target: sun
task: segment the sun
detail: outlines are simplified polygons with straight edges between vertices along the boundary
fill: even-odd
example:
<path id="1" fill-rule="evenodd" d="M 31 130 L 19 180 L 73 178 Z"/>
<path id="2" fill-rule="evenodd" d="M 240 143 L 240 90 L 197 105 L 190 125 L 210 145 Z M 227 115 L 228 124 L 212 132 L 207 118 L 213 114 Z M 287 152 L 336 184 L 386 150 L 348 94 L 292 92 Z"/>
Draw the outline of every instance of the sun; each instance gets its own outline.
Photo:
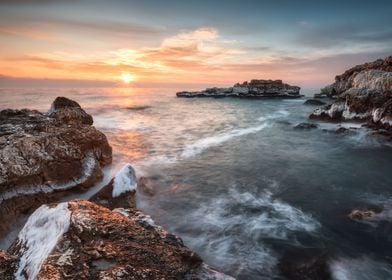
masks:
<path id="1" fill-rule="evenodd" d="M 126 84 L 128 84 L 134 80 L 134 78 L 131 74 L 127 73 L 123 73 L 121 76 L 122 81 Z"/>

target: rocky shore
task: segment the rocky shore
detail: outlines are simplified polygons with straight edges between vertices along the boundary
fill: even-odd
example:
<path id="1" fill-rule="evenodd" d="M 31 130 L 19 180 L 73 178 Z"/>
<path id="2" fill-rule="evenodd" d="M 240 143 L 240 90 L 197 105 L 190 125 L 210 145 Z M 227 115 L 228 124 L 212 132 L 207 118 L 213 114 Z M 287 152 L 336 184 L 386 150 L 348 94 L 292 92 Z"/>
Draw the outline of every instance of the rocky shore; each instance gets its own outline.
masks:
<path id="1" fill-rule="evenodd" d="M 151 218 L 135 208 L 135 193 L 138 185 L 135 172 L 131 165 L 125 165 L 112 180 L 89 200 L 78 200 L 59 203 L 58 201 L 71 190 L 84 190 L 91 187 L 102 178 L 102 167 L 112 162 L 112 150 L 104 134 L 92 127 L 93 118 L 82 109 L 78 103 L 63 97 L 57 97 L 48 113 L 43 113 L 30 110 L 4 110 L 0 112 L 0 191 L 1 196 L 0 213 L 2 222 L 0 234 L 4 234 L 21 214 L 31 214 L 23 228 L 7 251 L 0 251 L 0 279 L 189 279 L 232 279 L 231 277 L 218 272 L 204 263 L 200 257 L 185 246 L 180 238 L 167 232 L 161 227 L 156 225 Z"/>
<path id="2" fill-rule="evenodd" d="M 184 97 L 188 98 L 197 97 L 211 97 L 218 98 L 227 97 L 259 99 L 270 98 L 299 98 L 303 96 L 299 94 L 300 92 L 300 87 L 296 86 L 293 86 L 283 83 L 282 80 L 252 80 L 249 82 L 246 81 L 242 83 L 238 83 L 231 87 L 225 88 L 217 88 L 219 87 L 208 88 L 202 91 L 188 92 L 189 91 L 178 92 L 176 97 Z"/>
<path id="3" fill-rule="evenodd" d="M 373 62 L 355 66 L 335 78 L 336 82 L 322 89 L 322 93 L 335 99 L 333 103 L 316 109 L 313 112 L 309 117 L 315 119 L 338 122 L 351 121 L 356 121 L 365 122 L 367 127 L 377 130 L 377 132 L 385 135 L 392 140 L 392 55 L 384 59 L 380 59 Z"/>
<path id="4" fill-rule="evenodd" d="M 0 214 L 2 221 L 0 228 L 0 236 L 5 232 L 21 213 L 26 214 L 30 213 L 42 204 L 53 201 L 62 196 L 69 190 L 81 190 L 91 187 L 102 178 L 102 167 L 111 163 L 112 159 L 112 151 L 105 135 L 92 126 L 93 118 L 83 110 L 77 102 L 59 96 L 53 103 L 49 112 L 43 113 L 32 110 L 6 110 L 0 111 Z"/>

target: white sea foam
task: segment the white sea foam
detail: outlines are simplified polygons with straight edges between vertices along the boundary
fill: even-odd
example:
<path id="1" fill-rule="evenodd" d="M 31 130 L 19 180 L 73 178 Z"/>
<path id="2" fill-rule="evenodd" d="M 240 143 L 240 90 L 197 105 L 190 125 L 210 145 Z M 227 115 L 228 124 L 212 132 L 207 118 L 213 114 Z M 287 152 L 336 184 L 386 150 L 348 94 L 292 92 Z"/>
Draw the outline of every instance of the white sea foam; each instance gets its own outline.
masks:
<path id="1" fill-rule="evenodd" d="M 264 241 L 266 239 L 291 240 L 296 242 L 296 232 L 307 232 L 311 235 L 320 227 L 319 223 L 309 215 L 298 209 L 274 197 L 268 190 L 258 195 L 232 187 L 228 193 L 222 194 L 216 198 L 203 204 L 189 216 L 186 220 L 197 220 L 197 228 L 188 230 L 200 232 L 200 234 L 187 236 L 186 233 L 182 235 L 187 244 L 194 248 L 200 248 L 205 260 L 213 265 L 228 267 L 235 276 L 248 273 L 254 274 L 256 270 L 260 275 L 265 275 L 267 280 L 276 268 L 277 257 Z M 181 233 L 181 220 L 178 224 Z M 184 223 L 189 227 L 189 222 Z M 270 188 L 276 189 L 275 185 Z"/>
<path id="2" fill-rule="evenodd" d="M 246 135 L 255 133 L 260 131 L 272 125 L 266 121 L 270 120 L 283 117 L 287 117 L 290 113 L 284 109 L 280 109 L 270 115 L 258 117 L 260 124 L 253 126 L 245 128 L 237 128 L 224 133 L 200 139 L 189 145 L 185 146 L 181 154 L 180 158 L 188 158 L 192 157 L 201 153 L 205 150 L 211 147 L 217 146 L 232 139 L 240 137 Z"/>
<path id="3" fill-rule="evenodd" d="M 197 141 L 185 147 L 181 155 L 181 158 L 189 158 L 201 153 L 206 149 L 220 144 L 241 136 L 258 132 L 269 126 L 269 123 L 262 123 L 262 124 L 252 127 L 245 128 L 241 129 L 235 129 L 225 133 L 217 135 L 204 138 Z"/>
<path id="4" fill-rule="evenodd" d="M 333 280 L 363 280 L 386 279 L 392 279 L 392 267 L 386 263 L 373 260 L 367 257 L 361 257 L 363 258 L 353 259 L 343 258 L 335 260 L 330 263 L 330 268 Z"/>
<path id="5" fill-rule="evenodd" d="M 132 191 L 135 191 L 137 187 L 137 181 L 134 169 L 133 168 L 130 164 L 126 164 L 116 175 L 114 178 L 112 195 L 113 197 L 117 197 L 124 193 Z"/>
<path id="6" fill-rule="evenodd" d="M 67 232 L 70 224 L 70 219 L 71 213 L 68 207 L 68 203 L 60 203 L 55 207 L 49 207 L 45 204 L 39 208 L 31 215 L 23 228 L 18 235 L 18 241 L 20 246 L 20 250 L 17 254 L 21 256 L 17 272 L 15 274 L 15 279 L 19 280 L 23 280 L 27 279 L 31 280 L 35 280 L 43 263 L 56 245 L 63 234 Z"/>
<path id="7" fill-rule="evenodd" d="M 86 157 L 83 164 L 84 171 L 82 176 L 78 179 L 72 180 L 66 183 L 61 183 L 57 184 L 49 183 L 45 185 L 26 186 L 17 188 L 17 189 L 5 192 L 0 195 L 0 205 L 4 201 L 18 196 L 25 195 L 30 195 L 40 193 L 49 193 L 55 191 L 62 190 L 66 190 L 74 187 L 85 182 L 93 173 L 98 163 L 95 157 L 90 152 Z"/>

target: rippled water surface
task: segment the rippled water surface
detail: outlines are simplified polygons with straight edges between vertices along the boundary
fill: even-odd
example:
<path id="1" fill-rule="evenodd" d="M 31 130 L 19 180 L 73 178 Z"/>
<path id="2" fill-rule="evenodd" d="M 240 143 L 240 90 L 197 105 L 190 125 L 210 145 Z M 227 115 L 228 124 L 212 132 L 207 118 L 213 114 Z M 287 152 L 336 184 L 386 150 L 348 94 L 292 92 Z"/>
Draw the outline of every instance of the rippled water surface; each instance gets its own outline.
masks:
<path id="1" fill-rule="evenodd" d="M 311 250 L 325 257 L 334 279 L 392 279 L 392 172 L 392 148 L 380 142 L 363 129 L 346 134 L 332 133 L 337 124 L 322 123 L 316 130 L 295 130 L 293 126 L 306 120 L 313 107 L 303 106 L 303 100 L 183 99 L 175 98 L 172 90 L 95 89 L 61 90 L 0 90 L 0 108 L 20 108 L 24 107 L 47 110 L 55 96 L 62 95 L 77 100 L 94 118 L 96 127 L 105 133 L 114 149 L 114 164 L 107 172 L 112 174 L 128 161 L 136 168 L 138 175 L 147 177 L 156 195 L 148 196 L 140 193 L 137 198 L 138 206 L 150 215 L 159 224 L 182 237 L 187 245 L 200 254 L 207 263 L 240 279 L 282 279 L 279 263 L 290 262 L 290 254 L 302 255 Z M 353 208 L 366 209 L 374 207 L 382 211 L 371 219 L 356 223 L 346 217 Z M 358 124 L 346 124 L 347 127 L 358 127 Z"/>

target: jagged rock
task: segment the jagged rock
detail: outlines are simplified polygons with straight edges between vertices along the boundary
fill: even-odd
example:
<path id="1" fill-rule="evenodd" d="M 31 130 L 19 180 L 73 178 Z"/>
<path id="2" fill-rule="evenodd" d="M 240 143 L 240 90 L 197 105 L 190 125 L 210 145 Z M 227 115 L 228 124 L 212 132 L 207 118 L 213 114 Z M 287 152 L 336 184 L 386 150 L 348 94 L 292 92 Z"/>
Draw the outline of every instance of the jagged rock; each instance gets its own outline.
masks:
<path id="1" fill-rule="evenodd" d="M 135 198 L 135 194 L 137 186 L 137 181 L 135 172 L 133 168 L 130 164 L 127 164 L 119 171 L 113 179 L 96 194 L 89 200 L 94 202 L 110 209 L 119 208 L 131 208 L 136 206 Z"/>
<path id="2" fill-rule="evenodd" d="M 319 106 L 327 104 L 326 103 L 322 101 L 315 99 L 309 99 L 305 101 L 304 104 L 305 105 L 315 105 Z"/>
<path id="3" fill-rule="evenodd" d="M 329 85 L 321 90 L 321 93 L 329 96 L 333 96 L 338 95 L 346 91 L 351 88 L 365 88 L 379 90 L 381 91 L 391 89 L 392 77 L 392 55 L 384 59 L 380 59 L 373 62 L 367 63 L 353 67 L 346 71 L 342 74 L 335 77 L 335 83 Z"/>
<path id="4" fill-rule="evenodd" d="M 78 103 L 63 97 L 59 97 L 53 102 L 51 110 L 47 113 L 42 113 L 32 110 L 6 110 L 0 111 L 0 216 L 2 220 L 0 227 L 0 235 L 8 228 L 11 222 L 15 221 L 19 213 L 31 211 L 43 203 L 47 203 L 63 195 L 67 189 L 84 189 L 90 187 L 102 178 L 102 167 L 110 163 L 112 158 L 112 151 L 105 135 L 92 126 L 92 117 L 83 110 Z"/>
<path id="5" fill-rule="evenodd" d="M 200 257 L 185 246 L 180 238 L 167 232 L 152 221 L 150 217 L 134 209 L 125 209 L 119 208 L 111 210 L 87 201 L 80 200 L 50 205 L 43 205 L 32 214 L 7 253 L 15 258 L 8 270 L 3 272 L 3 277 L 19 277 L 23 276 L 29 279 L 103 279 L 107 280 L 116 279 L 234 279 L 230 277 L 217 272 L 205 265 Z M 0 254 L 0 267 L 3 267 L 2 259 Z"/>
<path id="6" fill-rule="evenodd" d="M 390 138 L 392 135 L 392 55 L 383 60 L 378 60 L 374 62 L 360 65 L 348 70 L 343 74 L 336 77 L 336 82 L 325 89 L 326 94 L 335 96 L 336 100 L 334 103 L 317 109 L 309 116 L 312 119 L 318 119 L 341 122 L 342 121 L 356 121 L 367 122 L 368 126 L 376 130 L 383 130 Z"/>
<path id="7" fill-rule="evenodd" d="M 283 83 L 282 80 L 251 80 L 250 82 L 237 83 L 233 87 L 225 88 L 208 88 L 202 91 L 191 92 L 185 91 L 176 93 L 177 97 L 212 97 L 216 98 L 225 97 L 248 98 L 299 98 L 303 96 L 299 94 L 301 87 L 288 85 Z"/>
<path id="8" fill-rule="evenodd" d="M 297 125 L 293 128 L 298 129 L 313 129 L 318 127 L 318 125 L 313 123 L 301 123 Z"/>

